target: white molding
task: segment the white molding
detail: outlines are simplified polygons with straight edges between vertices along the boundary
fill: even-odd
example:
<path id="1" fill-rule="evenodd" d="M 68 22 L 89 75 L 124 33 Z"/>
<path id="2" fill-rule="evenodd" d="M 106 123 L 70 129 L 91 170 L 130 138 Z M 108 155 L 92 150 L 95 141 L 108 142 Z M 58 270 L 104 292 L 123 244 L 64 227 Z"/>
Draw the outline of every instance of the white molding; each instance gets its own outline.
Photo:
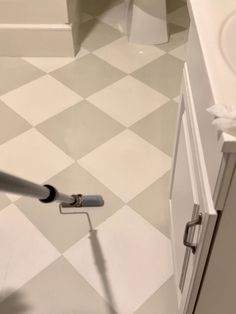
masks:
<path id="1" fill-rule="evenodd" d="M 71 25 L 69 24 L 0 24 L 0 30 L 8 29 L 11 30 L 11 29 L 16 30 L 34 30 L 71 30 Z"/>
<path id="2" fill-rule="evenodd" d="M 6 24 L 4 25 L 0 25 L 0 56 L 17 57 L 71 57 L 75 56 L 73 38 L 71 25 L 64 24 L 64 25 L 47 24 L 45 25 L 38 24 L 34 25 L 28 24 L 17 25 L 13 24 L 12 25 Z"/>
<path id="3" fill-rule="evenodd" d="M 0 22 L 6 24 L 17 23 L 21 24 L 22 23 L 36 24 L 43 23 L 66 23 L 69 21 L 68 16 L 67 4 L 67 0 L 0 0 Z"/>

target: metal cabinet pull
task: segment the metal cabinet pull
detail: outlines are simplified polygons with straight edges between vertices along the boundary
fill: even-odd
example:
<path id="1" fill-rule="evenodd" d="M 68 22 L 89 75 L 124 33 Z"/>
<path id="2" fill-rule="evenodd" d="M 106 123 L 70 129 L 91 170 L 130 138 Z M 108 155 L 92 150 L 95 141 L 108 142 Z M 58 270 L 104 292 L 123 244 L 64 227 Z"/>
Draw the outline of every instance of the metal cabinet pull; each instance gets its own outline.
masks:
<path id="1" fill-rule="evenodd" d="M 202 221 L 202 215 L 203 214 L 199 213 L 198 217 L 187 223 L 185 229 L 184 233 L 183 242 L 185 246 L 191 248 L 193 254 L 195 254 L 197 245 L 190 242 L 188 242 L 188 236 L 190 228 L 197 226 L 195 225 L 200 225 Z"/>

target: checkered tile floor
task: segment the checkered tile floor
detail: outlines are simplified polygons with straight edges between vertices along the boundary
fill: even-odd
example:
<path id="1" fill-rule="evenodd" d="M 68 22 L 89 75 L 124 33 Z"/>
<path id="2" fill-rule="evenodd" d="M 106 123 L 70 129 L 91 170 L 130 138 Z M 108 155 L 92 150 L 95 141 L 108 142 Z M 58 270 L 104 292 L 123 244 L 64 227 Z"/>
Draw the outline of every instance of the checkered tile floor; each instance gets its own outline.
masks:
<path id="1" fill-rule="evenodd" d="M 49 183 L 66 193 L 102 194 L 105 200 L 104 208 L 89 209 L 83 214 L 61 216 L 58 211 L 57 204 L 44 205 L 34 200 L 13 195 L 0 194 L 0 314 L 103 314 L 107 313 L 130 314 L 177 314 L 169 233 L 168 186 L 176 119 L 178 97 L 189 23 L 186 6 L 183 1 L 168 1 L 170 39 L 169 43 L 157 46 L 145 46 L 129 43 L 124 33 L 125 24 L 122 19 L 124 4 L 117 0 L 114 5 L 106 8 L 96 5 L 94 0 L 88 0 L 86 4 L 82 27 L 83 44 L 77 58 L 0 58 L 0 126 L 0 169 L 39 183 Z"/>

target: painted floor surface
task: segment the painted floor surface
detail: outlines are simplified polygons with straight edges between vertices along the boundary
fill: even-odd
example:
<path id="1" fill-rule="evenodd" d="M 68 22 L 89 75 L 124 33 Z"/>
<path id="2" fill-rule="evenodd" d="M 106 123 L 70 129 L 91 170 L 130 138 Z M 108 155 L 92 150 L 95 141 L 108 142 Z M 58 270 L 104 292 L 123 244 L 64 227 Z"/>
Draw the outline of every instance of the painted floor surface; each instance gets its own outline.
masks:
<path id="1" fill-rule="evenodd" d="M 81 27 L 83 38 L 82 48 L 76 58 L 0 58 L 0 169 L 39 183 L 52 184 L 65 193 L 102 194 L 105 200 L 105 207 L 89 209 L 75 215 L 60 215 L 57 204 L 44 205 L 36 200 L 0 193 L 0 314 L 176 314 L 177 310 L 170 242 L 168 198 L 168 188 L 182 70 L 184 61 L 189 22 L 185 3 L 181 1 L 172 2 L 168 6 L 170 39 L 169 43 L 156 46 L 146 46 L 129 43 L 123 31 L 124 3 L 117 1 L 103 12 L 93 2 L 88 0 Z"/>

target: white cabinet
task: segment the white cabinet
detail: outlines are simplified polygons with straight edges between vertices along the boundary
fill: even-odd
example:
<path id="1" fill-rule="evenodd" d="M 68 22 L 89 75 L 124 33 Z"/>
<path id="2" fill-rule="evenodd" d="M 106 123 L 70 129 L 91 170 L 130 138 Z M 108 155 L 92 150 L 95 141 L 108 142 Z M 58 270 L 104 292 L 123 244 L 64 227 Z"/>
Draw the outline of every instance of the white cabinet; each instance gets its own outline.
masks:
<path id="1" fill-rule="evenodd" d="M 236 230 L 236 131 L 224 132 L 217 131 L 212 125 L 213 117 L 205 110 L 214 104 L 230 106 L 235 109 L 235 97 L 236 75 L 230 71 L 222 56 L 219 44 L 219 36 L 222 24 L 230 11 L 235 12 L 236 4 L 234 0 L 227 1 L 227 5 L 220 1 L 208 0 L 189 0 L 188 4 L 191 20 L 186 62 L 183 73 L 181 96 L 181 101 L 175 150 L 172 168 L 172 176 L 170 192 L 170 198 L 173 258 L 174 256 L 176 286 L 179 302 L 178 314 L 236 314 L 236 308 L 235 288 L 236 284 L 236 252 L 235 248 Z M 198 217 L 200 212 L 202 216 L 201 224 L 194 227 L 194 223 L 188 223 Z M 184 245 L 183 240 L 184 232 L 187 246 L 191 243 L 197 247 L 195 252 Z M 186 229 L 186 225 L 191 228 Z"/>
<path id="2" fill-rule="evenodd" d="M 225 176 L 230 180 L 229 187 L 227 183 L 228 191 L 223 208 L 219 215 L 220 217 L 209 257 L 208 263 L 203 280 L 194 314 L 234 314 L 236 310 L 235 288 L 236 284 L 236 272 L 235 268 L 236 262 L 236 253 L 235 246 L 236 230 L 235 226 L 236 222 L 236 155 L 234 154 L 227 155 L 228 159 L 228 166 L 225 168 L 232 171 L 225 171 Z M 223 182 L 222 189 L 224 184 Z"/>
<path id="3" fill-rule="evenodd" d="M 173 255 L 174 259 L 176 288 L 178 296 L 179 313 L 184 314 L 192 314 L 195 304 L 207 259 L 215 225 L 217 218 L 217 214 L 213 204 L 210 187 L 206 173 L 204 159 L 193 101 L 187 67 L 185 65 L 183 76 L 182 97 L 179 112 L 179 117 L 175 152 L 172 170 L 172 179 L 170 197 L 171 225 Z"/>
<path id="4" fill-rule="evenodd" d="M 184 112 L 181 117 L 176 160 L 175 170 L 170 204 L 171 212 L 173 248 L 174 253 L 175 277 L 176 289 L 177 289 L 179 305 L 180 306 L 184 287 L 190 283 L 186 281 L 187 272 L 192 270 L 193 265 L 192 256 L 192 252 L 195 251 L 195 240 L 198 236 L 199 230 L 195 230 L 197 226 L 201 223 L 201 218 L 199 210 L 199 202 L 192 160 L 192 154 L 189 141 L 189 136 L 187 127 L 186 112 Z M 187 224 L 194 221 L 196 222 L 196 226 L 186 229 Z M 193 246 L 188 248 L 184 245 L 184 238 L 189 243 L 187 244 Z"/>

